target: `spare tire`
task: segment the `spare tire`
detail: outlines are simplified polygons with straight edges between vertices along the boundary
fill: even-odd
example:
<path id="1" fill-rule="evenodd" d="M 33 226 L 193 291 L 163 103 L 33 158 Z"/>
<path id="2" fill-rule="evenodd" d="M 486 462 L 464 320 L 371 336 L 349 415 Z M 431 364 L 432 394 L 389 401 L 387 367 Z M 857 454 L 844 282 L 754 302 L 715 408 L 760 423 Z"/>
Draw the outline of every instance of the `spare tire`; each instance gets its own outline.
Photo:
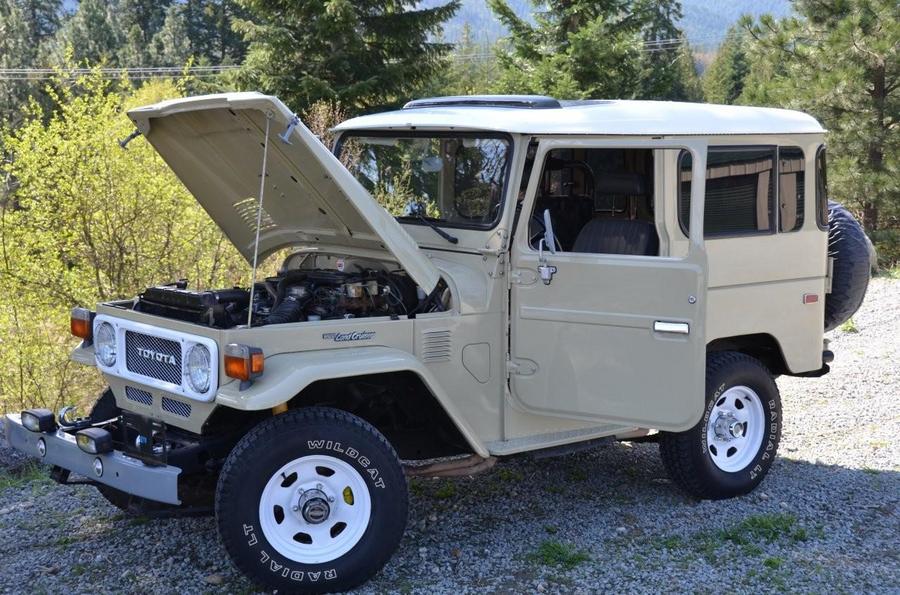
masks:
<path id="1" fill-rule="evenodd" d="M 871 268 L 870 244 L 861 226 L 847 209 L 839 203 L 829 200 L 829 240 L 828 249 L 829 257 L 834 259 L 833 263 L 831 292 L 825 296 L 824 326 L 826 331 L 832 330 L 850 318 L 858 309 L 862 303 L 867 289 Z"/>

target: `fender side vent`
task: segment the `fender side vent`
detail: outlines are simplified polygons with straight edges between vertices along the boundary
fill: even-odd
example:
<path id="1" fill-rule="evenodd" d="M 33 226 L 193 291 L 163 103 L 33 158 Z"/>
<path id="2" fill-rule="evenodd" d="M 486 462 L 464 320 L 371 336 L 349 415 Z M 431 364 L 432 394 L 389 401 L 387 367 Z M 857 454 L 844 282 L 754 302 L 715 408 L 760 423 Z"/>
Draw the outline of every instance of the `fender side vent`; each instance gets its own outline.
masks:
<path id="1" fill-rule="evenodd" d="M 422 333 L 421 339 L 420 352 L 422 361 L 426 363 L 433 363 L 450 361 L 452 352 L 451 330 L 429 330 Z"/>
<path id="2" fill-rule="evenodd" d="M 192 406 L 189 404 L 166 397 L 162 397 L 162 409 L 167 412 L 175 415 L 187 418 L 190 417 Z"/>
<path id="3" fill-rule="evenodd" d="M 125 390 L 126 398 L 131 401 L 150 407 L 153 405 L 153 397 L 149 392 L 126 385 Z"/>

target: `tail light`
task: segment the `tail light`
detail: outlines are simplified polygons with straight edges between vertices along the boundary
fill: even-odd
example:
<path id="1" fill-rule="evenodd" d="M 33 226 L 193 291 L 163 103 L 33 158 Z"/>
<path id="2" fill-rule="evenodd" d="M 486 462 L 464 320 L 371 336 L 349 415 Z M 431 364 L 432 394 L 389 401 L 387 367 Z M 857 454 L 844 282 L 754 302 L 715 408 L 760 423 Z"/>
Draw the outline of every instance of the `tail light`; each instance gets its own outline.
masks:
<path id="1" fill-rule="evenodd" d="M 92 327 L 95 313 L 80 307 L 72 308 L 70 320 L 70 328 L 72 335 L 80 338 L 86 341 L 90 342 L 92 338 Z"/>
<path id="2" fill-rule="evenodd" d="M 232 343 L 227 345 L 224 350 L 224 362 L 225 374 L 229 377 L 242 381 L 242 388 L 246 388 L 254 379 L 262 375 L 264 368 L 264 355 L 261 349 L 245 345 Z"/>

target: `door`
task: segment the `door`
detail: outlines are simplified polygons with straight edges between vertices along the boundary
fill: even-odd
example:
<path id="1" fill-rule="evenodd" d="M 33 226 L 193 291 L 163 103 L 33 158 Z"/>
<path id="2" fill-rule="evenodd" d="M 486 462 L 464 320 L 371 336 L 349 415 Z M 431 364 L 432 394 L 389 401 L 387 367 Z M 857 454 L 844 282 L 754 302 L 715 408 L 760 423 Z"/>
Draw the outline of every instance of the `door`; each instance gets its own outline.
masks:
<path id="1" fill-rule="evenodd" d="M 542 139 L 525 198 L 511 256 L 511 341 L 510 390 L 518 406 L 534 413 L 675 431 L 687 429 L 699 420 L 704 407 L 705 349 L 704 329 L 706 260 L 702 240 L 704 183 L 692 183 L 690 252 L 684 259 L 667 256 L 666 216 L 675 208 L 676 172 L 665 170 L 665 155 L 685 149 L 693 154 L 693 180 L 704 180 L 706 147 L 705 140 L 582 141 Z M 538 246 L 545 211 L 556 236 L 554 253 Z"/>

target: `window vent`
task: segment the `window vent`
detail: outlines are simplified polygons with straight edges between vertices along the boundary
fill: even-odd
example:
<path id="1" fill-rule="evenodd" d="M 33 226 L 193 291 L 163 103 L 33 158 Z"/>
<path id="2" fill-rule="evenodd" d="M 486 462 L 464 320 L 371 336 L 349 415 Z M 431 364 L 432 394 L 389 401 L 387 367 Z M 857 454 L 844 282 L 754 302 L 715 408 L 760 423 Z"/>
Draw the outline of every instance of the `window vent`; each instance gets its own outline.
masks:
<path id="1" fill-rule="evenodd" d="M 421 348 L 420 353 L 423 362 L 432 363 L 450 361 L 452 348 L 451 335 L 451 330 L 431 330 L 422 332 Z"/>
<path id="2" fill-rule="evenodd" d="M 191 416 L 191 405 L 183 402 L 166 397 L 162 397 L 162 409 L 167 412 L 175 415 L 187 418 Z"/>

